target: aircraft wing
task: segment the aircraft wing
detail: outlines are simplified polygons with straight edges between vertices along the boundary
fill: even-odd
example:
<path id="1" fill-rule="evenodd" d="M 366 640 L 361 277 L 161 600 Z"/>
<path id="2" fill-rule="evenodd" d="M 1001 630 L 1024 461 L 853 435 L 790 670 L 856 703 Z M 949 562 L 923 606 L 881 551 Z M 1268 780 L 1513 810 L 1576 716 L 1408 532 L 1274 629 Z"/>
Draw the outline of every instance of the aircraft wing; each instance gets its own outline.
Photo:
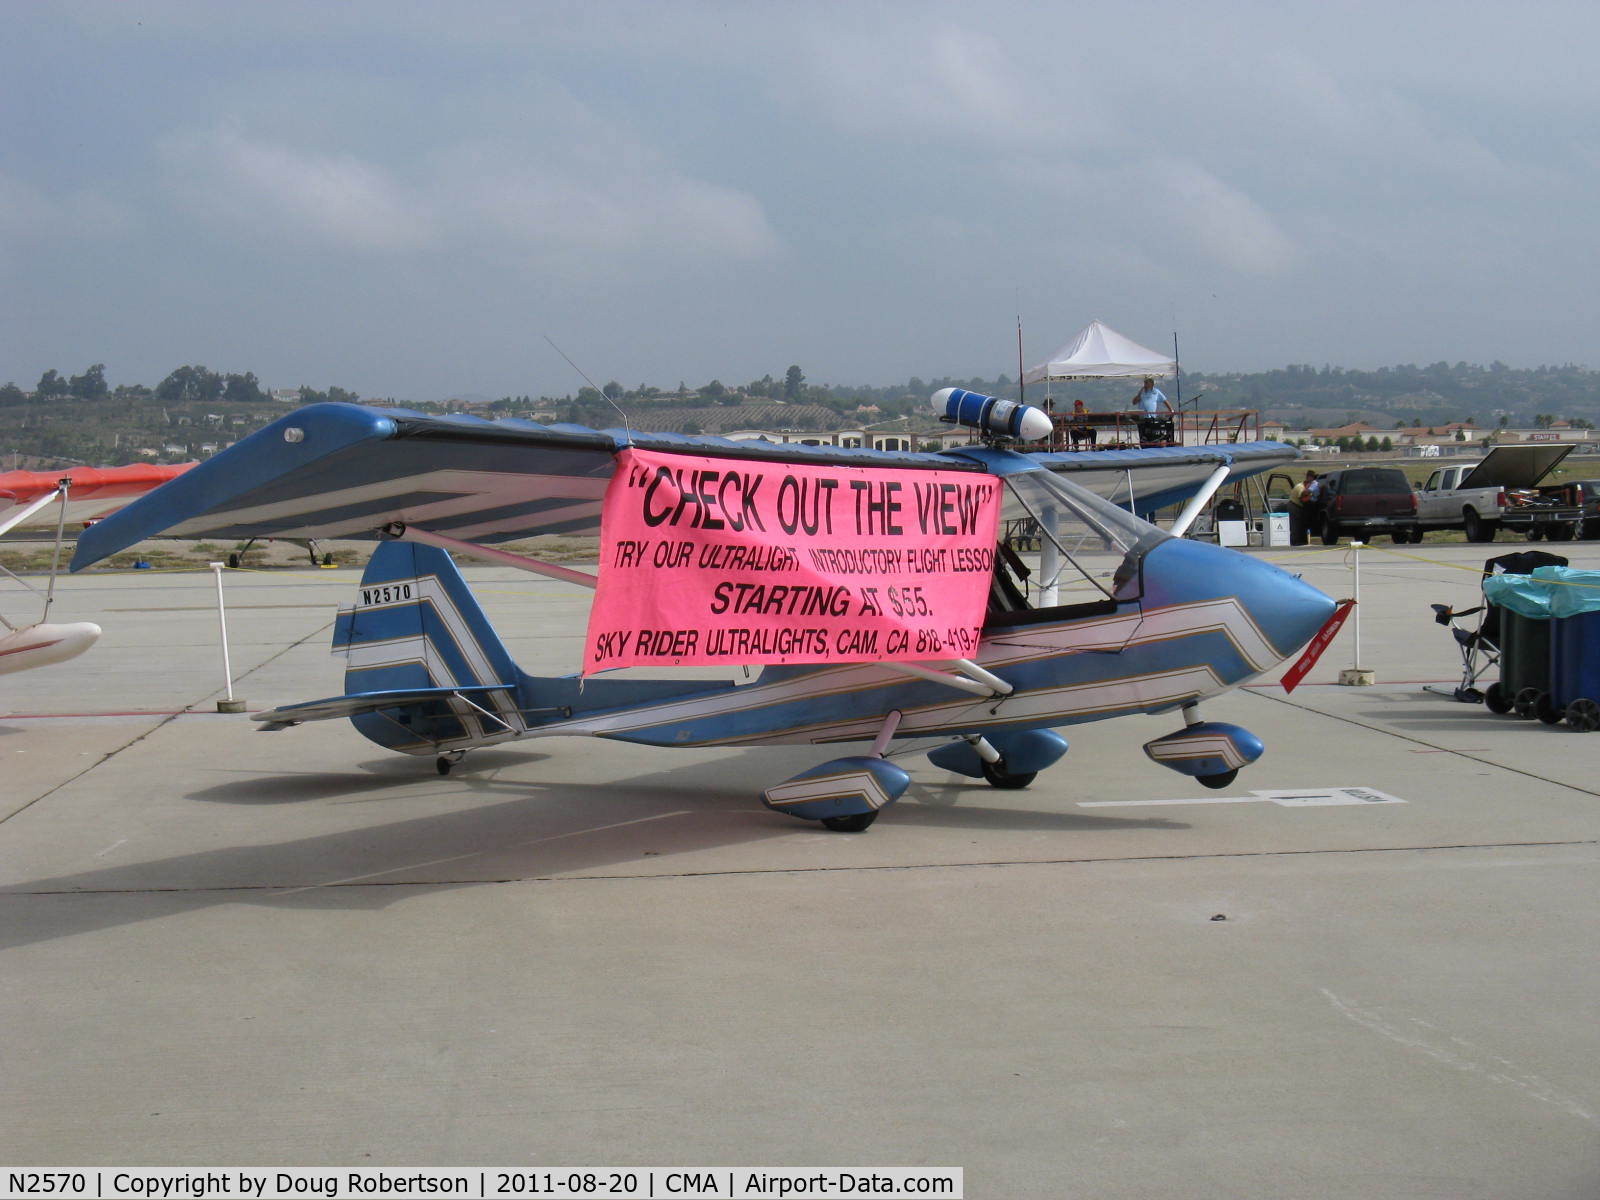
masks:
<path id="1" fill-rule="evenodd" d="M 111 468 L 78 467 L 55 471 L 16 471 L 0 473 L 0 523 L 12 512 L 40 498 L 55 493 L 63 479 L 70 481 L 65 519 L 69 525 L 84 524 L 104 517 L 195 466 L 193 462 L 173 465 L 143 463 Z M 59 503 L 50 503 L 13 527 L 55 529 L 61 516 Z"/>
<path id="2" fill-rule="evenodd" d="M 1289 444 L 1267 441 L 1187 447 L 1181 446 L 1140 449 L 1041 453 L 1033 456 L 1055 472 L 1065 474 L 1078 484 L 1119 505 L 1127 506 L 1131 496 L 1139 513 L 1147 513 L 1187 501 L 1219 465 L 1227 464 L 1231 470 L 1224 485 L 1282 466 L 1299 458 L 1299 451 Z"/>
<path id="3" fill-rule="evenodd" d="M 140 501 L 87 529 L 79 538 L 71 569 L 80 569 L 148 537 L 192 537 L 369 538 L 393 521 L 481 544 L 548 534 L 595 535 L 599 530 L 601 504 L 617 451 L 627 445 L 713 457 L 873 468 L 982 471 L 983 465 L 955 454 L 885 451 L 608 430 L 466 416 L 434 416 L 405 410 L 332 403 L 306 406 L 251 435 Z M 1040 460 L 1100 493 L 1125 503 L 1130 476 L 1138 506 L 1144 510 L 1185 499 L 1225 460 L 1250 474 L 1295 458 L 1294 448 L 1269 442 L 1202 449 L 1140 450 L 1047 454 Z"/>

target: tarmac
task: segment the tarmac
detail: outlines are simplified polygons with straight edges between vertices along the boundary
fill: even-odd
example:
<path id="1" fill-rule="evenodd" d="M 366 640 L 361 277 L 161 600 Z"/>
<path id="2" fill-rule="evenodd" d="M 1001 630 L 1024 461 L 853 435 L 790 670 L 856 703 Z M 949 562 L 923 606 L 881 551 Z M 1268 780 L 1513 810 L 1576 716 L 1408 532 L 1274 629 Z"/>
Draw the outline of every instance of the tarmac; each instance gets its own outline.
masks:
<path id="1" fill-rule="evenodd" d="M 51 619 L 98 621 L 104 638 L 76 661 L 0 680 L 0 1161 L 17 1166 L 313 1167 L 594 1166 L 963 1167 L 967 1197 L 1571 1198 L 1600 1196 L 1600 737 L 1515 719 L 1423 689 L 1460 682 L 1460 655 L 1428 603 L 1476 604 L 1482 559 L 1522 547 L 1371 547 L 1361 553 L 1359 662 L 1350 623 L 1292 695 L 1268 677 L 1203 707 L 1262 736 L 1268 752 L 1225 791 L 1208 792 L 1146 760 L 1139 747 L 1178 719 L 1140 716 L 1067 730 L 1073 750 L 1026 791 L 997 791 L 908 757 L 912 789 L 864 835 L 835 834 L 761 808 L 758 791 L 829 756 L 825 749 L 665 750 L 564 738 L 473 752 L 452 775 L 372 746 L 340 720 L 265 735 L 245 716 L 215 712 L 224 688 L 212 574 L 138 572 L 63 578 Z M 302 569 L 225 573 L 233 691 L 252 709 L 340 693 L 341 663 L 326 653 L 335 609 L 354 595 L 355 571 Z M 515 571 L 466 568 L 517 660 L 539 674 L 576 670 L 588 594 Z M 1340 598 L 1353 591 L 1348 549 L 1255 550 Z M 1600 567 L 1600 543 L 1554 547 L 1584 567 Z M 1338 686 L 1341 668 L 1372 669 L 1375 686 Z"/>

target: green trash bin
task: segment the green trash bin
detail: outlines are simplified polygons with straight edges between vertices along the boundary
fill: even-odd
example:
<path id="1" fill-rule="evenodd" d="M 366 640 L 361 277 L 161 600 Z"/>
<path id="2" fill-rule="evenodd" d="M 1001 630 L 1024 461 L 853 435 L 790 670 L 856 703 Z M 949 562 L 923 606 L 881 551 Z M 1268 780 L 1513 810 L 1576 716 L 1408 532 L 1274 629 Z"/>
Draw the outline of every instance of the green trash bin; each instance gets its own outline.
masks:
<path id="1" fill-rule="evenodd" d="M 1487 577 L 1482 584 L 1485 601 L 1498 609 L 1498 643 L 1500 650 L 1500 679 L 1485 692 L 1486 707 L 1497 713 L 1513 711 L 1522 718 L 1542 717 L 1549 710 L 1551 622 L 1550 608 L 1552 587 L 1545 581 L 1526 574 L 1504 573 Z"/>
<path id="2" fill-rule="evenodd" d="M 1548 694 L 1551 686 L 1550 652 L 1552 621 L 1548 618 L 1530 617 L 1508 608 L 1501 613 L 1500 680 L 1490 688 L 1500 688 L 1499 696 L 1520 718 L 1531 718 L 1538 714 L 1540 698 Z"/>

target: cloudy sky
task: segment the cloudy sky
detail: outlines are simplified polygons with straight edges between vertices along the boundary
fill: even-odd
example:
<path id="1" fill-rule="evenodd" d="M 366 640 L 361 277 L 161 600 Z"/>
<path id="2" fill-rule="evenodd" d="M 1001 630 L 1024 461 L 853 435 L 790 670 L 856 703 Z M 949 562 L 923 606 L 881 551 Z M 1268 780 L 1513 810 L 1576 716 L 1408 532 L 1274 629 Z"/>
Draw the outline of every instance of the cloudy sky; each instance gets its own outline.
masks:
<path id="1" fill-rule="evenodd" d="M 266 386 L 329 385 L 403 399 L 573 391 L 582 381 L 545 341 L 548 336 L 600 382 L 739 382 L 800 363 L 815 382 L 884 384 L 918 376 L 1014 373 L 1018 313 L 1033 363 L 1094 317 L 1151 346 L 1169 346 L 1175 327 L 1192 370 L 1445 361 L 1600 364 L 1600 4 L 1434 3 L 963 3 L 297 3 L 0 1 L 5 127 L 0 144 L 0 382 L 105 362 L 110 382 L 155 382 L 182 362 L 256 372 Z"/>

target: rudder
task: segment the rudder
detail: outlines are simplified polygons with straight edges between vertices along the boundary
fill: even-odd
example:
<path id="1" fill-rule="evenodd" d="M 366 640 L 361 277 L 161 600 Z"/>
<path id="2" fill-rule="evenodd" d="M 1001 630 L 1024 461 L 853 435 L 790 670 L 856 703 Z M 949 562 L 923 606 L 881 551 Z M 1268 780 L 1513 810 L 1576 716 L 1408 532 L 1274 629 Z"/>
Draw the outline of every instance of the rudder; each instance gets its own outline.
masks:
<path id="1" fill-rule="evenodd" d="M 505 685 L 477 701 L 456 697 L 351 717 L 352 723 L 369 739 L 394 749 L 423 754 L 516 735 L 525 729 L 519 698 L 521 674 L 447 552 L 411 542 L 389 541 L 379 544 L 363 573 L 355 604 L 340 611 L 333 636 L 333 653 L 346 656 L 345 690 L 348 695 L 406 689 Z"/>

